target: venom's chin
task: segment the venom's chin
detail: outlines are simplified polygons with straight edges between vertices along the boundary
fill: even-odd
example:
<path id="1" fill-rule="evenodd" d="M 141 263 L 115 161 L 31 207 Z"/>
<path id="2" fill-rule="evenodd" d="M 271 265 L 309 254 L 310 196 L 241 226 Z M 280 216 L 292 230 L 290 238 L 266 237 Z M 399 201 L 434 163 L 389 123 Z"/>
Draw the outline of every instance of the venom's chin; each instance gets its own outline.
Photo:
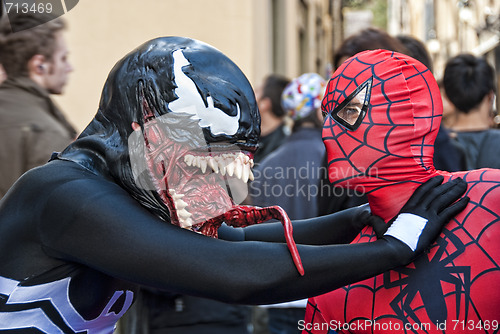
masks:
<path id="1" fill-rule="evenodd" d="M 221 185 L 216 183 L 204 183 L 186 193 L 186 199 L 190 212 L 192 215 L 193 225 L 195 225 L 222 214 L 230 209 L 234 204 L 231 198 L 228 194 L 225 188 L 221 187 Z"/>
<path id="2" fill-rule="evenodd" d="M 191 187 L 181 190 L 182 192 L 172 189 L 169 190 L 170 196 L 173 202 L 178 221 L 179 226 L 183 228 L 195 231 L 206 221 L 214 217 L 219 216 L 230 209 L 233 205 L 233 201 L 229 196 L 226 190 L 216 183 L 202 183 L 198 181 L 197 187 Z"/>

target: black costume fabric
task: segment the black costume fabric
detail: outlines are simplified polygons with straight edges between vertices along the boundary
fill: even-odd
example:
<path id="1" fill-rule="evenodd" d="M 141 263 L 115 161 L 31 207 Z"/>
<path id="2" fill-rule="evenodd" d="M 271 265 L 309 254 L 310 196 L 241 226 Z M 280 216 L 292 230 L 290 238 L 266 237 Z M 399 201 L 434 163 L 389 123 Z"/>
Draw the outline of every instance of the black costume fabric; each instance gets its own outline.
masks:
<path id="1" fill-rule="evenodd" d="M 288 135 L 284 124 L 282 124 L 272 132 L 265 136 L 262 136 L 259 141 L 259 148 L 256 152 L 254 158 L 255 163 L 258 164 L 266 157 L 283 144 L 289 135 Z"/>
<path id="2" fill-rule="evenodd" d="M 227 197 L 216 180 L 231 167 L 208 173 L 201 158 L 225 154 L 240 161 L 239 180 L 249 176 L 243 168 L 257 143 L 259 132 L 259 118 L 251 86 L 236 65 L 215 49 L 203 43 L 184 38 L 166 37 L 147 42 L 120 61 L 111 72 L 105 85 L 98 113 L 79 138 L 53 160 L 24 174 L 0 202 L 0 309 L 0 331 L 7 333 L 82 333 L 93 334 L 112 333 L 118 320 L 131 305 L 136 287 L 141 285 L 177 293 L 216 299 L 225 302 L 252 304 L 276 303 L 320 294 L 409 262 L 421 249 L 413 252 L 403 243 L 392 237 L 361 245 L 337 245 L 350 242 L 370 219 L 361 207 L 332 215 L 293 223 L 294 235 L 304 265 L 305 276 L 299 275 L 287 248 L 281 224 L 263 224 L 240 229 L 223 226 L 218 229 L 219 239 L 203 236 L 196 228 L 212 215 L 227 209 Z M 441 208 L 420 209 L 417 201 L 408 210 L 413 209 L 429 221 L 422 233 L 423 245 L 427 244 L 456 210 L 439 213 Z M 450 194 L 448 204 L 456 200 L 465 189 L 446 187 Z M 132 135 L 142 134 L 145 142 L 142 150 L 134 145 Z M 200 168 L 193 165 L 186 153 L 198 153 Z M 422 194 L 433 199 L 442 192 L 427 188 Z M 133 162 L 142 154 L 144 164 L 137 167 Z M 203 136 L 194 137 L 190 125 Z M 185 180 L 196 182 L 193 188 Z M 205 195 L 213 201 L 202 201 Z M 241 155 L 233 153 L 239 147 Z M 244 218 L 256 220 L 256 215 Z"/>
<path id="3" fill-rule="evenodd" d="M 496 129 L 490 129 L 483 131 L 462 131 L 452 132 L 455 143 L 463 149 L 465 157 L 462 170 L 470 170 L 484 168 L 493 168 L 500 169 L 500 148 L 498 144 L 500 140 L 500 130 Z"/>
<path id="4" fill-rule="evenodd" d="M 466 152 L 463 146 L 451 137 L 450 131 L 441 125 L 438 131 L 434 145 L 434 153 L 433 162 L 436 169 L 451 172 L 461 171 L 466 170 Z M 474 167 L 469 169 L 474 169 Z"/>

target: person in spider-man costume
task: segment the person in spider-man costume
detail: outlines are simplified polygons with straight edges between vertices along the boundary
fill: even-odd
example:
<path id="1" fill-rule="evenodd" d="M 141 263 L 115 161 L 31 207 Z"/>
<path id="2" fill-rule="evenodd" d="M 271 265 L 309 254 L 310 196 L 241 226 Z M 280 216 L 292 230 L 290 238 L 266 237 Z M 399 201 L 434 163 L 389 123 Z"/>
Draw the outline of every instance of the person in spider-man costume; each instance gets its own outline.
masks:
<path id="1" fill-rule="evenodd" d="M 334 215 L 294 223 L 296 247 L 291 238 L 290 220 L 278 207 L 260 208 L 237 206 L 234 199 L 237 183 L 251 178 L 251 157 L 257 146 L 260 121 L 252 88 L 240 69 L 218 50 L 202 42 L 180 37 L 164 37 L 147 42 L 120 60 L 108 76 L 97 114 L 78 139 L 44 166 L 30 170 L 17 181 L 0 203 L 0 332 L 5 333 L 70 333 L 105 334 L 112 333 L 118 320 L 130 307 L 137 287 L 142 286 L 236 303 L 261 304 L 297 299 L 319 294 L 409 262 L 423 251 L 439 234 L 444 223 L 465 207 L 466 199 L 450 205 L 466 191 L 464 181 L 436 186 L 443 181 L 435 178 L 417 191 L 392 226 L 397 229 L 406 224 L 422 227 L 415 250 L 408 248 L 406 239 L 390 233 L 367 245 L 334 245 L 351 241 L 367 223 L 377 224 L 362 207 Z M 262 224 L 244 228 L 220 227 L 223 222 L 239 227 L 271 218 L 282 219 L 287 231 L 285 238 L 281 224 Z M 426 205 L 428 198 L 435 199 L 430 207 Z"/>
<path id="2" fill-rule="evenodd" d="M 345 333 L 498 333 L 500 317 L 500 231 L 500 170 L 488 169 L 452 173 L 435 170 L 433 163 L 433 143 L 440 124 L 442 107 L 439 88 L 429 70 L 419 62 L 405 55 L 384 50 L 362 52 L 348 59 L 333 75 L 327 86 L 327 91 L 321 107 L 325 115 L 323 138 L 327 151 L 330 179 L 335 185 L 366 190 L 372 212 L 387 221 L 403 206 L 413 189 L 433 176 L 442 175 L 448 183 L 460 176 L 467 182 L 470 201 L 464 212 L 449 222 L 429 252 L 406 267 L 400 267 L 370 279 L 355 283 L 309 300 L 302 333 L 326 333 L 330 330 Z M 353 242 L 358 244 L 375 240 L 376 235 L 372 228 L 365 228 Z M 409 226 L 404 230 L 397 232 L 410 238 L 415 229 Z"/>

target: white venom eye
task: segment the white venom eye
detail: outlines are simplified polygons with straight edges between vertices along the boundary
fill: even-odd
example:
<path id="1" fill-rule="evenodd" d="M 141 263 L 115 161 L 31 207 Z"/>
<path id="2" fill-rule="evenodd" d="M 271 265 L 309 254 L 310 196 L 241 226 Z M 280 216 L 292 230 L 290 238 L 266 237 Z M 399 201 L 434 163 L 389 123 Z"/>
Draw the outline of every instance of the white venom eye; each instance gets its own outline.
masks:
<path id="1" fill-rule="evenodd" d="M 180 98 L 169 103 L 169 108 L 172 112 L 179 113 L 185 113 L 191 115 L 193 119 L 199 120 L 199 125 L 204 128 L 210 128 L 212 135 L 220 135 L 222 134 L 230 136 L 235 135 L 239 127 L 239 121 L 241 113 L 239 105 L 237 103 L 237 115 L 233 116 L 228 115 L 220 109 L 215 107 L 211 96 L 207 97 L 208 106 L 205 106 L 204 102 L 196 87 L 195 83 L 182 71 L 182 67 L 190 64 L 183 54 L 181 49 L 173 52 L 175 82 L 178 88 L 175 89 L 175 93 Z"/>

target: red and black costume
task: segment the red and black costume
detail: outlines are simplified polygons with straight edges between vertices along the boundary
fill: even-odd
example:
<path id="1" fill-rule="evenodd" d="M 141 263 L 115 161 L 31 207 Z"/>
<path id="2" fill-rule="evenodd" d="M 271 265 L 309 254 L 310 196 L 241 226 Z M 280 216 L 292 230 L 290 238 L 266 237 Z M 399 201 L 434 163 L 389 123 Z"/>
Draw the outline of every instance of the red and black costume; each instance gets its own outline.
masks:
<path id="1" fill-rule="evenodd" d="M 431 182 L 418 197 L 409 210 L 429 220 L 420 236 L 421 248 L 412 251 L 402 242 L 389 236 L 366 245 L 334 245 L 351 241 L 370 219 L 361 208 L 310 220 L 294 222 L 295 235 L 299 250 L 306 274 L 299 275 L 288 251 L 281 224 L 266 224 L 240 229 L 219 226 L 223 223 L 239 226 L 273 217 L 287 222 L 286 215 L 277 208 L 256 209 L 236 206 L 232 201 L 233 181 L 247 181 L 251 156 L 257 145 L 260 121 L 252 88 L 239 68 L 219 51 L 203 43 L 186 38 L 166 37 L 149 41 L 126 56 L 113 68 L 104 87 L 98 113 L 79 138 L 50 162 L 23 175 L 0 202 L 0 329 L 4 333 L 89 333 L 111 333 L 119 319 L 132 303 L 134 290 L 140 285 L 228 302 L 253 304 L 273 303 L 316 295 L 409 262 L 438 234 L 443 224 L 460 207 L 419 209 L 418 202 L 422 195 L 436 197 L 442 190 L 449 193 L 447 204 L 460 196 L 466 188 L 459 184 L 434 189 Z M 331 269 L 343 267 L 343 275 Z M 205 236 L 218 234 L 221 240 Z"/>
<path id="2" fill-rule="evenodd" d="M 304 333 L 328 333 L 328 327 L 343 333 L 498 333 L 500 317 L 500 292 L 497 288 L 500 283 L 500 205 L 500 170 L 488 169 L 451 173 L 434 170 L 433 162 L 433 143 L 441 121 L 442 105 L 439 89 L 431 72 L 423 65 L 411 58 L 394 52 L 377 50 L 364 52 L 350 58 L 336 71 L 328 84 L 322 108 L 326 116 L 323 131 L 323 139 L 327 149 L 330 180 L 337 185 L 366 191 L 372 212 L 387 221 L 402 207 L 412 191 L 421 183 L 436 175 L 443 175 L 447 181 L 460 177 L 467 182 L 470 201 L 464 212 L 449 222 L 440 236 L 428 253 L 406 267 L 401 267 L 377 276 L 310 299 L 306 315 Z M 353 242 L 359 244 L 377 239 L 374 232 L 367 226 Z"/>

